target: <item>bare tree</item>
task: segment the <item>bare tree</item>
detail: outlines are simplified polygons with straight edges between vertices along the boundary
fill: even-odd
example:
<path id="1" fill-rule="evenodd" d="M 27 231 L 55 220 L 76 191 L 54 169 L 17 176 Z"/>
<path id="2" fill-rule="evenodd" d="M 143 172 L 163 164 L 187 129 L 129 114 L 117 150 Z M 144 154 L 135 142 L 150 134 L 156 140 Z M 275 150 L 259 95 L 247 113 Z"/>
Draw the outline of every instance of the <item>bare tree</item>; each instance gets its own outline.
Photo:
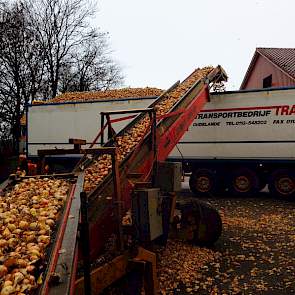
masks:
<path id="1" fill-rule="evenodd" d="M 48 79 L 51 97 L 55 97 L 58 92 L 59 83 L 62 67 L 66 64 L 70 57 L 77 48 L 87 41 L 92 40 L 97 37 L 97 31 L 89 26 L 89 18 L 94 14 L 95 10 L 93 4 L 88 0 L 30 0 L 30 7 L 33 14 L 32 18 L 36 32 L 40 40 L 46 61 Z"/>
<path id="2" fill-rule="evenodd" d="M 0 45 L 0 116 L 2 122 L 0 129 L 2 128 L 2 134 L 7 134 L 8 130 L 13 136 L 16 150 L 18 150 L 18 141 L 20 134 L 20 119 L 23 112 L 24 105 L 35 98 L 42 81 L 44 66 L 42 55 L 38 41 L 32 30 L 28 21 L 27 15 L 28 11 L 24 3 L 14 3 L 10 6 L 2 7 L 0 14 L 0 35 L 2 38 Z"/>
<path id="3" fill-rule="evenodd" d="M 116 64 L 110 56 L 111 52 L 109 49 L 107 35 L 108 34 L 100 32 L 93 40 L 88 40 L 79 46 L 79 49 L 73 53 L 69 61 L 63 67 L 61 79 L 61 92 L 76 91 L 105 90 L 119 86 L 122 84 L 123 78 L 120 67 Z"/>
<path id="4" fill-rule="evenodd" d="M 89 19 L 95 13 L 94 5 L 88 0 L 16 0 L 7 2 L 0 0 L 0 35 L 1 39 L 0 46 L 0 137 L 13 137 L 15 144 L 15 148 L 18 152 L 18 141 L 20 134 L 20 119 L 24 111 L 24 106 L 35 99 L 55 97 L 59 92 L 72 90 L 79 91 L 93 89 L 106 89 L 118 85 L 122 80 L 121 69 L 111 58 L 107 43 L 107 35 L 89 26 Z"/>

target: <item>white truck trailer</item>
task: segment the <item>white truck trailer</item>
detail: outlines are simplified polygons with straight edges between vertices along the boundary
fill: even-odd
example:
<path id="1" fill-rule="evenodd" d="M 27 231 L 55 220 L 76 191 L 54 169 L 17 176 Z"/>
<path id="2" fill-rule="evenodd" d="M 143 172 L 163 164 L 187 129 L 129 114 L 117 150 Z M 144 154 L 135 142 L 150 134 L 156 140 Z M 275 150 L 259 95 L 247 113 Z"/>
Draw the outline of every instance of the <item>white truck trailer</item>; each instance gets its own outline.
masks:
<path id="1" fill-rule="evenodd" d="M 237 195 L 248 195 L 261 190 L 267 183 L 270 192 L 278 196 L 287 197 L 293 196 L 295 191 L 295 88 L 281 88 L 279 89 L 265 89 L 250 91 L 236 91 L 211 94 L 210 99 L 179 143 L 178 148 L 173 150 L 170 156 L 173 160 L 182 160 L 187 171 L 192 172 L 190 179 L 190 188 L 195 193 L 209 195 L 225 189 Z"/>
<path id="2" fill-rule="evenodd" d="M 240 91 L 216 93 L 211 93 L 209 101 L 176 147 L 169 156 L 172 161 L 182 161 L 187 172 L 192 172 L 190 179 L 191 190 L 197 194 L 210 195 L 226 190 L 238 195 L 248 195 L 256 192 L 268 184 L 269 190 L 274 194 L 285 197 L 293 196 L 295 191 L 295 88 L 282 88 L 278 89 L 266 89 L 251 91 Z M 38 149 L 61 148 L 68 147 L 68 138 L 79 138 L 86 139 L 88 146 L 97 134 L 100 128 L 100 112 L 105 111 L 148 107 L 157 97 L 133 98 L 87 102 L 75 102 L 35 105 L 27 106 L 27 137 L 26 148 L 28 158 L 36 157 Z M 113 125 L 117 132 L 130 121 L 126 120 Z M 65 158 L 61 157 L 60 162 Z"/>
<path id="3" fill-rule="evenodd" d="M 26 128 L 27 130 L 25 147 L 27 158 L 35 160 L 38 156 L 38 150 L 51 149 L 59 149 L 72 147 L 69 142 L 69 138 L 77 138 L 86 140 L 85 148 L 89 147 L 101 129 L 101 117 L 100 113 L 104 111 L 110 111 L 146 108 L 157 98 L 153 96 L 151 97 L 130 98 L 110 99 L 96 100 L 90 101 L 36 104 L 28 105 L 26 112 Z M 48 157 L 48 161 L 55 164 L 54 170 L 62 171 L 64 166 L 69 170 L 75 165 L 78 155 L 67 155 L 61 156 Z M 127 125 L 131 119 L 112 124 L 113 128 L 117 132 Z M 100 147 L 100 139 L 97 144 L 92 147 Z M 119 116 L 115 115 L 111 119 L 115 119 Z"/>

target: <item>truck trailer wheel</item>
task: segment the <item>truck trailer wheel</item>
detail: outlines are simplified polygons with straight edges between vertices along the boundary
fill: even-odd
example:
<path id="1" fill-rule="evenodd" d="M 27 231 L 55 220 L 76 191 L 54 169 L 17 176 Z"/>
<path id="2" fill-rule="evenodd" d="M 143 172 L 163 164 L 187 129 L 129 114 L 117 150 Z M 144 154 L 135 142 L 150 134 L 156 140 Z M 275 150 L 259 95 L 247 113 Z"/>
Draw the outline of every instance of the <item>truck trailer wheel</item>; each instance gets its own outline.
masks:
<path id="1" fill-rule="evenodd" d="M 217 177 L 215 172 L 209 169 L 198 169 L 194 171 L 193 171 L 190 178 L 189 182 L 190 188 L 193 193 L 197 195 L 205 196 L 212 195 L 217 192 L 217 185 L 218 185 L 217 181 Z"/>
<path id="2" fill-rule="evenodd" d="M 229 191 L 233 194 L 239 196 L 248 196 L 257 193 L 260 189 L 259 179 L 257 175 L 253 170 L 246 168 L 241 168 L 234 171 L 231 176 L 228 184 L 229 186 Z"/>
<path id="3" fill-rule="evenodd" d="M 282 198 L 288 198 L 294 196 L 295 192 L 295 173 L 287 169 L 281 169 L 273 172 L 270 177 L 269 184 L 269 190 L 272 195 Z"/>

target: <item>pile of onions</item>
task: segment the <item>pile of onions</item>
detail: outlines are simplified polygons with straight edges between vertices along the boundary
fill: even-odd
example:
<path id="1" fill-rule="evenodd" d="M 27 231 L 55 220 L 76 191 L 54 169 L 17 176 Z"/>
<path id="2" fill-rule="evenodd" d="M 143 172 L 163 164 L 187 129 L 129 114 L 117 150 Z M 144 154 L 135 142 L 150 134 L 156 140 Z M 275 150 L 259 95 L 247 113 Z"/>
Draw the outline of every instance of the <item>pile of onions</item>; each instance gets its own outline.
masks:
<path id="1" fill-rule="evenodd" d="M 15 185 L 13 189 L 0 196 L 0 295 L 17 294 L 28 294 L 39 286 L 37 285 L 42 282 L 40 274 L 45 261 L 45 251 L 51 240 L 51 235 L 56 223 L 59 213 L 65 202 L 69 188 L 69 184 L 66 180 L 61 180 L 45 178 L 28 178 Z"/>
<path id="2" fill-rule="evenodd" d="M 149 97 L 158 96 L 162 94 L 163 90 L 156 88 L 151 87 L 139 88 L 131 88 L 127 87 L 129 88 L 115 89 L 103 91 L 98 91 L 76 92 L 70 92 L 64 93 L 46 102 L 47 103 L 56 103 L 80 101 L 99 100 L 117 99 L 124 98 L 130 98 Z"/>
<path id="3" fill-rule="evenodd" d="M 163 99 L 155 107 L 157 117 L 168 113 L 171 109 L 177 102 L 193 85 L 198 80 L 208 75 L 213 69 L 212 67 L 207 67 L 195 70 L 187 79 L 180 84 L 171 92 L 165 95 Z M 129 130 L 122 136 L 116 138 L 116 145 L 118 148 L 118 157 L 120 162 L 124 159 L 127 154 L 134 149 L 134 148 L 140 141 L 145 134 L 147 129 L 150 124 L 150 120 L 147 114 L 144 118 Z M 111 170 L 111 160 L 110 156 L 104 155 L 95 160 L 86 170 L 85 173 L 84 190 L 88 192 L 92 191 L 103 179 Z"/>

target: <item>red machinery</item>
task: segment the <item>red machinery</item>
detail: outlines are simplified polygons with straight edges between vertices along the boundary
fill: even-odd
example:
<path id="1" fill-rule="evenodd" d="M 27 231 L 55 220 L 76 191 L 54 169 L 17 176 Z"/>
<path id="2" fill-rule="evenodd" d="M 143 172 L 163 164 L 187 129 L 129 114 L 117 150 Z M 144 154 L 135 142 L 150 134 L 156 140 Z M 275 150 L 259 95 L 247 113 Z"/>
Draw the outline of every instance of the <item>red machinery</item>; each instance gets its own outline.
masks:
<path id="1" fill-rule="evenodd" d="M 132 242 L 132 227 L 122 227 L 122 217 L 131 207 L 132 194 L 137 187 L 150 187 L 154 185 L 158 167 L 158 162 L 164 161 L 196 117 L 198 113 L 209 99 L 209 88 L 211 84 L 219 83 L 227 79 L 226 73 L 219 65 L 203 79 L 198 80 L 178 101 L 169 112 L 159 118 L 156 117 L 155 108 L 169 93 L 181 86 L 181 83 L 177 82 L 154 102 L 148 109 L 116 112 L 106 112 L 101 115 L 103 119 L 106 115 L 110 138 L 108 142 L 103 145 L 103 149 L 91 149 L 81 150 L 80 146 L 70 150 L 62 150 L 63 153 L 85 153 L 73 172 L 76 176 L 76 181 L 64 211 L 63 220 L 57 234 L 57 238 L 51 256 L 40 294 L 83 294 L 91 294 L 91 288 L 96 295 L 107 286 L 126 273 L 130 264 L 135 265 L 150 264 L 153 272 L 147 272 L 143 266 L 143 273 L 150 286 L 146 290 L 146 294 L 156 294 L 155 254 L 145 250 Z M 150 116 L 150 129 L 135 148 L 128 154 L 120 164 L 116 160 L 116 151 L 115 138 L 122 135 L 129 130 L 147 114 Z M 112 170 L 94 190 L 87 195 L 83 191 L 84 170 L 102 153 L 106 153 L 112 155 Z M 119 113 L 125 114 L 134 113 L 140 113 L 135 119 L 116 135 L 112 132 L 110 116 Z M 84 258 L 84 278 L 75 281 L 79 256 Z M 79 255 L 78 243 L 81 247 Z M 102 128 L 105 124 L 102 119 Z M 57 154 L 61 151 L 52 151 Z M 103 131 L 101 137 L 103 142 Z M 92 158 L 89 153 L 93 154 Z"/>
<path id="2" fill-rule="evenodd" d="M 131 199 L 132 193 L 137 185 L 150 185 L 156 173 L 157 167 L 157 162 L 165 160 L 171 151 L 192 123 L 198 113 L 209 99 L 209 90 L 210 84 L 218 83 L 227 79 L 226 73 L 219 65 L 205 78 L 197 81 L 178 101 L 169 112 L 158 120 L 155 115 L 154 108 L 170 92 L 181 86 L 181 83 L 176 83 L 165 93 L 158 98 L 145 112 L 141 112 L 134 120 L 115 136 L 120 136 L 129 130 L 148 113 L 151 119 L 151 129 L 145 136 L 135 149 L 128 154 L 118 168 L 119 183 L 114 184 L 111 174 L 107 176 L 100 185 L 95 188 L 88 196 L 89 206 L 90 244 L 89 248 L 91 260 L 93 261 L 102 255 L 104 244 L 110 236 L 110 233 L 116 232 L 119 237 L 119 245 L 123 244 L 120 240 L 121 233 L 120 226 L 122 218 L 122 212 L 126 212 L 131 207 Z M 102 129 L 104 125 L 103 117 L 106 116 L 108 123 L 110 123 L 110 115 L 120 113 L 125 114 L 127 113 L 138 112 L 138 109 L 133 111 L 113 112 L 107 112 L 102 115 Z M 87 158 L 83 158 L 86 162 L 81 161 L 76 167 L 76 171 L 85 168 L 89 164 Z M 115 141 L 114 134 L 110 132 L 111 139 L 103 147 L 108 147 L 115 146 Z M 119 198 L 114 196 L 120 191 Z M 109 125 L 109 132 L 112 127 Z"/>
<path id="3" fill-rule="evenodd" d="M 158 161 L 164 161 L 170 152 L 192 123 L 198 113 L 209 99 L 209 84 L 226 80 L 227 76 L 222 68 L 218 66 L 204 79 L 198 80 L 173 107 L 168 114 L 167 114 L 157 122 L 153 111 L 154 107 L 164 98 L 166 94 L 181 86 L 181 83 L 176 83 L 156 100 L 147 110 L 153 120 L 151 131 L 147 133 L 142 142 L 132 151 L 127 156 L 120 165 L 119 169 L 120 179 L 120 186 L 122 194 L 122 212 L 126 212 L 131 207 L 131 195 L 134 188 L 133 182 L 146 182 L 152 180 L 153 169 L 157 169 L 153 165 Z M 93 260 L 99 255 L 103 247 L 103 241 L 107 241 L 108 235 L 106 230 L 101 231 L 101 228 L 105 228 L 107 223 L 109 226 L 117 221 L 111 222 L 112 216 L 113 189 L 114 185 L 112 181 L 111 175 L 108 175 L 99 186 L 98 186 L 88 195 L 89 207 L 90 232 L 97 233 L 91 237 L 90 246 L 91 256 Z M 146 115 L 143 112 L 115 136 L 121 136 L 130 129 Z M 103 146 L 110 147 L 115 145 L 114 137 Z M 76 171 L 80 171 L 79 167 L 85 168 L 89 163 L 81 165 L 81 161 L 77 166 Z M 118 112 L 109 112 L 108 114 L 118 114 Z M 116 220 L 119 216 L 113 216 Z M 136 180 L 133 179 L 136 174 Z"/>

